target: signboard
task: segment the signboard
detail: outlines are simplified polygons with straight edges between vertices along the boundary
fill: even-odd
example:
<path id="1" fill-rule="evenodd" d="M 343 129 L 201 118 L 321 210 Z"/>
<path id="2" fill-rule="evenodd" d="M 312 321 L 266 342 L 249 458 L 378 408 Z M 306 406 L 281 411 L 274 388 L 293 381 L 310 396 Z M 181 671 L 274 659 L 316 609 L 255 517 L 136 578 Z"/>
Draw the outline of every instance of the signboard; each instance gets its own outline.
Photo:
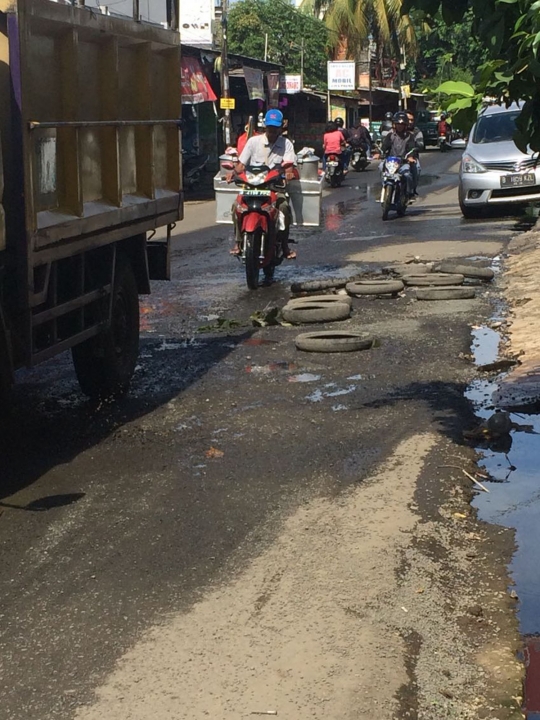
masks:
<path id="1" fill-rule="evenodd" d="M 234 110 L 235 108 L 235 98 L 220 98 L 220 109 L 225 110 Z"/>
<path id="2" fill-rule="evenodd" d="M 213 0 L 193 0 L 190 2 L 180 2 L 180 12 L 179 19 L 181 42 L 188 45 L 195 44 L 212 44 L 212 22 L 214 15 L 214 4 Z"/>
<path id="3" fill-rule="evenodd" d="M 278 107 L 279 102 L 280 82 L 280 76 L 279 72 L 266 72 L 268 95 L 268 107 Z"/>
<path id="4" fill-rule="evenodd" d="M 217 98 L 212 89 L 198 59 L 194 57 L 186 56 L 181 57 L 181 78 L 182 104 L 196 104 L 211 101 L 216 101 Z"/>
<path id="5" fill-rule="evenodd" d="M 410 98 L 411 96 L 411 90 L 410 85 L 406 84 L 401 86 L 401 96 L 404 98 Z"/>
<path id="6" fill-rule="evenodd" d="M 286 75 L 281 77 L 280 88 L 280 92 L 283 94 L 294 94 L 298 93 L 302 91 L 302 75 Z"/>
<path id="7" fill-rule="evenodd" d="M 244 76 L 247 87 L 250 100 L 265 100 L 264 84 L 262 71 L 245 65 L 243 67 Z"/>
<path id="8" fill-rule="evenodd" d="M 356 62 L 352 61 L 328 61 L 327 65 L 328 87 L 329 90 L 355 91 Z"/>

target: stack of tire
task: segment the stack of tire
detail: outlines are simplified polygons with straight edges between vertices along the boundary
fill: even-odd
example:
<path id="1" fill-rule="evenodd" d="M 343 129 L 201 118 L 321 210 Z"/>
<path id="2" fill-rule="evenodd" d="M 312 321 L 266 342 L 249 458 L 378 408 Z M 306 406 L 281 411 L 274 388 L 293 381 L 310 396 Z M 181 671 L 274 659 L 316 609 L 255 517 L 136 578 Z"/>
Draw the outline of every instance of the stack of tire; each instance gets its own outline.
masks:
<path id="1" fill-rule="evenodd" d="M 485 268 L 472 265 L 465 265 L 449 263 L 443 263 L 433 268 L 429 265 L 416 264 L 410 265 L 392 266 L 385 268 L 386 272 L 396 276 L 407 286 L 416 288 L 416 299 L 421 300 L 449 300 L 472 299 L 476 294 L 474 285 L 470 284 L 464 285 L 465 281 L 482 282 L 487 282 L 493 279 L 495 273 L 489 268 Z"/>
<path id="2" fill-rule="evenodd" d="M 415 288 L 417 300 L 457 300 L 475 298 L 475 284 L 465 284 L 466 280 L 477 284 L 492 280 L 495 274 L 491 269 L 470 265 L 443 263 L 436 267 L 431 264 L 415 263 L 389 266 L 382 271 L 391 277 L 368 278 L 360 276 L 354 278 L 319 280 L 293 284 L 291 288 L 293 294 L 303 294 L 290 300 L 282 310 L 282 318 L 293 325 L 334 322 L 348 319 L 351 313 L 352 297 L 377 296 L 397 297 L 407 287 Z M 374 339 L 369 334 L 353 331 L 326 330 L 298 335 L 296 345 L 299 350 L 315 352 L 340 352 L 355 351 L 373 347 Z M 340 290 L 342 294 L 309 294 L 309 293 Z M 344 287 L 347 294 L 343 294 Z"/>

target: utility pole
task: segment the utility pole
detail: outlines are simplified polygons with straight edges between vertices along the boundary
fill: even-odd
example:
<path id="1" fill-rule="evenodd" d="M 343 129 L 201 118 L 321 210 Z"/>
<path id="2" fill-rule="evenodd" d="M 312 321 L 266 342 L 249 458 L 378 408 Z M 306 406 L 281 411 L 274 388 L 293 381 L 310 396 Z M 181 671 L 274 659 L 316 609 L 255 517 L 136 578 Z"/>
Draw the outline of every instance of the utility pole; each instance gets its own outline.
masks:
<path id="1" fill-rule="evenodd" d="M 301 48 L 301 90 L 303 90 L 304 82 L 304 38 L 302 37 L 300 50 Z"/>
<path id="2" fill-rule="evenodd" d="M 268 52 L 268 33 L 265 33 L 265 38 L 264 57 L 264 61 L 267 62 Z"/>
<path id="3" fill-rule="evenodd" d="M 230 99 L 229 63 L 228 65 L 227 17 L 228 0 L 223 0 L 223 6 L 221 22 L 222 28 L 221 70 L 221 97 L 224 99 Z M 227 147 L 231 145 L 231 118 L 230 109 L 226 107 L 223 122 L 223 126 L 224 142 Z"/>

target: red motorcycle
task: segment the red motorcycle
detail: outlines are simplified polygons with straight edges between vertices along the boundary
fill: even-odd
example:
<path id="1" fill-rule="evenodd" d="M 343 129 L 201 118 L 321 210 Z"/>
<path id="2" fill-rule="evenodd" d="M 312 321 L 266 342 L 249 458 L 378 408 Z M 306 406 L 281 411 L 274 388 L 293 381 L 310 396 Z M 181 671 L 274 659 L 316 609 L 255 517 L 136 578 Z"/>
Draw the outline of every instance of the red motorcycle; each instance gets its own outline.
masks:
<path id="1" fill-rule="evenodd" d="M 289 229 L 285 219 L 277 207 L 278 191 L 284 192 L 286 186 L 284 175 L 284 165 L 271 168 L 263 165 L 249 167 L 235 178 L 235 183 L 241 186 L 233 210 L 236 238 L 240 251 L 238 256 L 245 264 L 247 286 L 250 290 L 257 289 L 259 285 L 259 273 L 262 268 L 267 284 L 273 279 L 275 267 L 281 264 L 284 258 L 283 251 L 283 234 L 278 239 L 278 233 L 288 233 Z"/>

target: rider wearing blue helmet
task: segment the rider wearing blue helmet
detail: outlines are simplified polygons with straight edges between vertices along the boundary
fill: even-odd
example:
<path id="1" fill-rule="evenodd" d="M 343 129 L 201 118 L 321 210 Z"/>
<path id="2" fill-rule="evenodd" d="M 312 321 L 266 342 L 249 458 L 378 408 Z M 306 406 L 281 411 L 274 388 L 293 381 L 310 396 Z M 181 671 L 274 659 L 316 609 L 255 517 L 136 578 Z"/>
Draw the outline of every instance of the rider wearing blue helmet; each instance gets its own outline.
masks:
<path id="1" fill-rule="evenodd" d="M 284 174 L 287 181 L 294 179 L 294 166 L 297 160 L 292 142 L 281 134 L 283 126 L 283 115 L 279 109 L 269 109 L 265 116 L 265 132 L 248 140 L 235 166 L 235 171 L 240 174 L 249 166 L 264 165 L 270 168 L 280 165 L 284 166 Z M 286 229 L 279 232 L 280 239 L 282 243 L 284 256 L 288 259 L 296 259 L 296 254 L 288 245 L 289 228 L 291 223 L 291 213 L 288 198 L 285 193 L 278 193 L 278 206 L 284 217 Z M 233 174 L 231 173 L 227 176 L 228 182 L 232 181 Z M 240 251 L 238 246 L 232 251 L 235 255 Z"/>

